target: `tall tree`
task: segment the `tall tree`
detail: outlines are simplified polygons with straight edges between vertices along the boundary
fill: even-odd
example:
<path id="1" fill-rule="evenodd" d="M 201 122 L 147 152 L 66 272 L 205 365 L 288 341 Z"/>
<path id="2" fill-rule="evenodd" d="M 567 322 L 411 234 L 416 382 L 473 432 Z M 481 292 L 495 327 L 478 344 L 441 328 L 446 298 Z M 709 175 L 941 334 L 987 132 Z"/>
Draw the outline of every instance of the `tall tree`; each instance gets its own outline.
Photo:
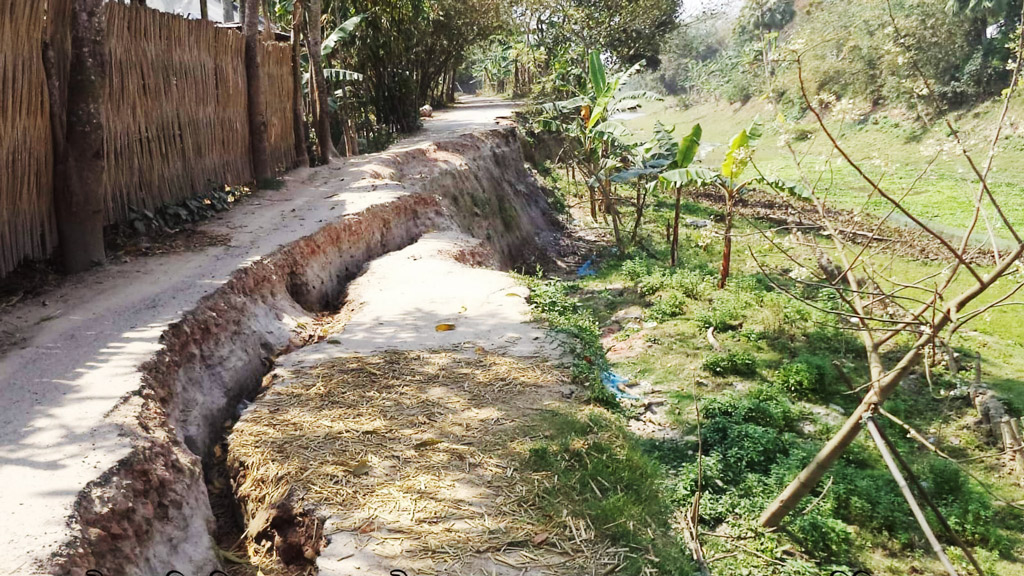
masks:
<path id="1" fill-rule="evenodd" d="M 301 48 L 301 33 L 303 17 L 302 0 L 295 0 L 293 4 L 291 39 L 291 49 L 293 77 L 293 123 L 296 157 L 301 166 L 309 166 L 309 157 L 306 149 L 307 131 L 303 100 L 300 58 Z"/>
<path id="2" fill-rule="evenodd" d="M 82 271 L 105 259 L 103 236 L 105 180 L 104 173 L 104 89 L 107 78 L 107 55 L 105 50 L 106 22 L 103 0 L 75 0 L 72 6 L 70 75 L 68 89 L 68 109 L 66 159 L 57 158 L 58 168 L 75 177 L 63 179 L 65 185 L 57 187 L 55 202 L 60 244 L 65 270 L 72 273 Z"/>
<path id="3" fill-rule="evenodd" d="M 200 13 L 201 19 L 205 20 L 209 20 L 208 0 L 199 0 L 200 8 Z"/>
<path id="4" fill-rule="evenodd" d="M 310 65 L 310 89 L 314 96 L 314 117 L 318 144 L 321 160 L 325 163 L 329 163 L 332 158 L 338 155 L 333 143 L 330 128 L 330 117 L 329 96 L 327 84 L 324 74 L 322 52 L 322 34 L 321 30 L 322 20 L 322 0 L 308 0 L 307 23 L 307 49 Z"/>
<path id="5" fill-rule="evenodd" d="M 259 35 L 260 0 L 246 0 L 246 9 L 244 25 L 248 107 L 249 113 L 250 143 L 252 158 L 253 174 L 257 183 L 270 179 L 272 175 L 269 159 L 268 144 L 268 128 L 260 57 L 261 41 Z"/>

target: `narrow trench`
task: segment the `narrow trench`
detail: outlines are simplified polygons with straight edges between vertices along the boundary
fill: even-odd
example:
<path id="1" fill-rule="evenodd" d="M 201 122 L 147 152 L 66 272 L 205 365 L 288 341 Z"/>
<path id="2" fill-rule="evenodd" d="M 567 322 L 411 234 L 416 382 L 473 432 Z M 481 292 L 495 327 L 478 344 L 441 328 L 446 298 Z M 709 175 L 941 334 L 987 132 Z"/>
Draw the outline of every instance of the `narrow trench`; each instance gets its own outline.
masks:
<path id="1" fill-rule="evenodd" d="M 248 552 L 246 535 L 247 527 L 241 505 L 235 495 L 232 476 L 228 463 L 228 439 L 246 407 L 266 389 L 266 379 L 276 366 L 274 358 L 318 342 L 318 337 L 306 340 L 301 346 L 286 346 L 264 361 L 265 369 L 259 377 L 246 388 L 246 392 L 238 402 L 230 418 L 224 422 L 209 453 L 202 460 L 204 480 L 215 523 L 211 535 L 219 551 L 223 570 L 230 576 L 252 576 L 253 572 Z M 360 275 L 366 264 L 391 252 L 387 250 L 380 254 L 373 255 L 357 266 L 347 265 L 341 271 L 342 280 L 339 294 L 326 296 L 317 300 L 298 274 L 292 274 L 287 283 L 287 290 L 292 299 L 311 315 L 320 318 L 338 314 L 344 306 L 347 299 L 347 285 Z M 409 244 L 418 241 L 416 237 Z M 394 249 L 399 251 L 404 245 Z"/>

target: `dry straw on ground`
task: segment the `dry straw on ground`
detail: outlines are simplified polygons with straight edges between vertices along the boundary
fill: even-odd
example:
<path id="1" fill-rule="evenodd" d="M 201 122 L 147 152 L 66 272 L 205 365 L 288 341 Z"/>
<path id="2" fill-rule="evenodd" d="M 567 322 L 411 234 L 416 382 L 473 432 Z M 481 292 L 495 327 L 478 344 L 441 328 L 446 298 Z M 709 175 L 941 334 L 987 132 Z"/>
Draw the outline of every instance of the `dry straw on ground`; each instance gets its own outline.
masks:
<path id="1" fill-rule="evenodd" d="M 504 357 L 479 351 L 469 356 L 453 352 L 392 352 L 370 357 L 345 357 L 288 374 L 238 422 L 230 439 L 229 458 L 240 482 L 236 489 L 249 520 L 285 497 L 335 519 L 327 528 L 372 536 L 374 554 L 418 561 L 424 575 L 440 568 L 446 573 L 458 573 L 459 560 L 482 554 L 499 563 L 517 567 L 572 566 L 581 550 L 569 529 L 537 525 L 535 499 L 540 478 L 522 474 L 516 468 L 522 419 L 559 393 L 568 376 L 545 361 Z M 254 545 L 254 558 L 266 552 Z"/>

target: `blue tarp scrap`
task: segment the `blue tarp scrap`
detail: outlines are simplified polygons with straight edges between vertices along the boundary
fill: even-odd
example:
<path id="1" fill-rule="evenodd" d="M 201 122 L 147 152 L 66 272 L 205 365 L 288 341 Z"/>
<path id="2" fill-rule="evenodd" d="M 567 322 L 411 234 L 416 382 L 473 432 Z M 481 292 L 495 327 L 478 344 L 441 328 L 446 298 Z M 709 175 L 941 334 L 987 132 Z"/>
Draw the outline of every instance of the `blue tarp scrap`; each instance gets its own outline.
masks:
<path id="1" fill-rule="evenodd" d="M 579 277 L 596 276 L 596 271 L 594 267 L 594 259 L 590 257 L 583 265 L 578 268 L 577 272 L 577 276 Z"/>
<path id="2" fill-rule="evenodd" d="M 630 379 L 625 377 L 620 376 L 609 370 L 604 372 L 601 376 L 602 383 L 609 391 L 615 395 L 616 399 L 624 399 L 637 400 L 640 398 L 621 389 L 621 385 L 629 383 Z"/>

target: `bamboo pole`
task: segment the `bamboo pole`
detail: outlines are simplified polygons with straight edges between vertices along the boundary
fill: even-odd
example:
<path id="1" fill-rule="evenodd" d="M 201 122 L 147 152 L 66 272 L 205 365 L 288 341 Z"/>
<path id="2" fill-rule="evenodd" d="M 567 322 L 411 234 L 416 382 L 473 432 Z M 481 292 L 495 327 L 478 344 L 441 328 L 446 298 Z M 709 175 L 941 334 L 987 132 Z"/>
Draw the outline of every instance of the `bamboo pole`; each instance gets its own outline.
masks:
<path id="1" fill-rule="evenodd" d="M 975 569 L 979 576 L 985 576 L 984 570 L 974 556 L 970 549 L 956 533 L 950 525 L 938 507 L 932 500 L 906 460 L 902 456 L 892 441 L 881 427 L 876 426 L 877 431 L 906 475 L 907 479 L 914 487 L 918 495 L 925 503 L 933 513 L 947 535 L 964 553 L 966 557 Z"/>
<path id="2" fill-rule="evenodd" d="M 870 434 L 879 450 L 886 465 L 899 487 L 910 507 L 915 518 L 922 529 L 929 543 L 939 558 L 944 568 L 950 576 L 959 576 L 931 529 L 920 507 L 917 503 L 907 483 L 896 464 L 881 435 L 875 422 L 870 414 L 865 414 L 862 421 L 868 429 Z"/>

